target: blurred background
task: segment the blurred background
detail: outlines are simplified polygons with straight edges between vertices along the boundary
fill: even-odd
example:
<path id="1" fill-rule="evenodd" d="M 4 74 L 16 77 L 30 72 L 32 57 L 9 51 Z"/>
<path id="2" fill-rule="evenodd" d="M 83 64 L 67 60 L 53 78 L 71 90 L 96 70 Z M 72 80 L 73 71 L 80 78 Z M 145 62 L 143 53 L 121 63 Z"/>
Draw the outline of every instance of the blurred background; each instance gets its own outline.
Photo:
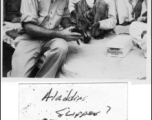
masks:
<path id="1" fill-rule="evenodd" d="M 3 0 L 3 21 L 13 22 L 15 23 L 20 22 L 20 16 L 21 16 L 20 12 L 20 8 L 21 0 Z M 11 68 L 11 58 L 14 51 L 14 49 L 8 44 L 4 42 L 3 43 L 3 77 L 6 77 L 7 73 Z M 3 24 L 4 26 L 4 23 Z"/>
<path id="2" fill-rule="evenodd" d="M 3 17 L 4 21 L 12 21 L 14 18 L 19 17 L 20 17 L 20 8 L 21 0 L 3 0 L 3 6 L 4 12 L 3 10 L 4 14 L 4 19 Z"/>

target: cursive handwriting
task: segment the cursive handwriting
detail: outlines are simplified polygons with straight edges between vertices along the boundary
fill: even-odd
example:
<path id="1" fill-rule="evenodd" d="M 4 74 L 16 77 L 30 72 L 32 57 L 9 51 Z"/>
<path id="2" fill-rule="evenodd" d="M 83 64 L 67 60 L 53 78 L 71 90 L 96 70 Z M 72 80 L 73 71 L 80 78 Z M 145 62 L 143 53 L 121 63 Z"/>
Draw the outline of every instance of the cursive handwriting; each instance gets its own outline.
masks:
<path id="1" fill-rule="evenodd" d="M 108 107 L 107 115 L 111 109 L 111 107 L 110 106 L 106 106 Z"/>
<path id="2" fill-rule="evenodd" d="M 64 95 L 59 95 L 59 93 L 57 90 L 56 93 L 53 95 L 51 95 L 53 90 L 51 87 L 51 90 L 48 92 L 46 94 L 42 99 L 43 102 L 45 99 L 46 103 L 49 99 L 52 101 L 70 101 L 68 102 L 73 101 L 77 102 L 80 101 L 85 101 L 87 97 L 88 96 L 83 97 L 79 96 L 77 90 L 74 94 L 73 89 L 69 91 L 66 97 L 62 96 Z"/>
<path id="3" fill-rule="evenodd" d="M 81 118 L 87 116 L 94 116 L 94 117 L 98 115 L 100 112 L 101 111 L 97 112 L 90 111 L 88 112 L 89 111 L 81 112 L 81 111 L 77 113 L 75 112 L 71 112 L 70 108 L 64 108 L 66 109 L 62 109 L 57 111 L 56 112 L 59 118 L 63 117 L 63 116 L 67 117 L 71 117 L 69 116 L 76 118 Z"/>

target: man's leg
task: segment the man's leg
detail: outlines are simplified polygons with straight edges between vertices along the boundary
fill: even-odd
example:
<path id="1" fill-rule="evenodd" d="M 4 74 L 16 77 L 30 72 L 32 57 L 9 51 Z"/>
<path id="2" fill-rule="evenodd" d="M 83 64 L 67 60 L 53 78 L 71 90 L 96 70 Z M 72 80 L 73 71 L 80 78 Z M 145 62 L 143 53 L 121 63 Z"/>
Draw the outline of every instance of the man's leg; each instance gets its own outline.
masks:
<path id="1" fill-rule="evenodd" d="M 133 22 L 130 27 L 130 35 L 134 36 L 133 37 L 133 41 L 141 47 L 141 48 L 144 52 L 146 55 L 147 49 L 147 38 L 146 35 L 147 37 L 146 33 L 142 39 L 142 35 L 143 31 L 147 31 L 147 24 L 146 23 L 138 22 Z"/>
<path id="2" fill-rule="evenodd" d="M 39 66 L 41 66 L 39 71 L 36 76 L 38 78 L 43 78 L 41 77 L 48 78 L 55 78 L 58 70 L 60 69 L 63 64 L 66 58 L 68 51 L 68 44 L 65 40 L 60 38 L 55 38 L 57 39 L 54 39 L 50 41 L 49 41 L 43 45 L 42 50 L 44 52 L 43 63 Z"/>
<path id="3" fill-rule="evenodd" d="M 40 41 L 31 39 L 28 35 L 23 35 L 19 37 L 16 39 L 20 39 L 20 42 L 18 44 L 12 57 L 12 70 L 8 75 L 8 77 L 29 77 L 29 76 L 32 71 L 34 67 L 36 62 L 37 62 L 41 49 Z"/>

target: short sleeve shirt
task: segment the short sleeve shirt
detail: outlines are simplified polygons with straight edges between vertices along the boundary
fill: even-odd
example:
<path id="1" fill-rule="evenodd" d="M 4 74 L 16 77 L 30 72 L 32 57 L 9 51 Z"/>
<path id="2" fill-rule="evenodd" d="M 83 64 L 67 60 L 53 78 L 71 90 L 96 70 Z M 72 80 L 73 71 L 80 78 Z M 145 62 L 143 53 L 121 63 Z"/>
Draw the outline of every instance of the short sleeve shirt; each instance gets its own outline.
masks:
<path id="1" fill-rule="evenodd" d="M 69 12 L 68 8 L 69 0 L 22 0 L 21 7 L 22 18 L 21 19 L 21 23 L 30 22 L 31 22 L 40 26 L 44 27 L 48 29 L 53 29 L 57 27 L 60 23 L 62 18 L 65 17 L 69 17 Z"/>

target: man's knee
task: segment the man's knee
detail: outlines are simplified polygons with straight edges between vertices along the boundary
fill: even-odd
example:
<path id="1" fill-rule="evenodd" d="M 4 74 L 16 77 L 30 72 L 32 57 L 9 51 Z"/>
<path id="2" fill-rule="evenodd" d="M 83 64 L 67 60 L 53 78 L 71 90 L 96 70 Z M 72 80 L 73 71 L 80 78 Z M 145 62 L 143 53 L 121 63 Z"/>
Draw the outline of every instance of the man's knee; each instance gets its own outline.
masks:
<path id="1" fill-rule="evenodd" d="M 18 44 L 13 55 L 13 57 L 25 57 L 26 58 L 31 57 L 35 57 L 36 58 L 40 52 L 40 45 L 38 41 L 31 41 L 21 40 Z"/>
<path id="2" fill-rule="evenodd" d="M 140 22 L 136 21 L 137 22 L 132 22 L 132 24 L 130 26 L 130 33 L 133 32 L 137 32 L 138 33 L 139 32 L 140 33 L 147 29 L 147 24 L 145 23 Z"/>
<path id="3" fill-rule="evenodd" d="M 68 52 L 68 43 L 63 39 L 57 39 L 54 43 L 52 47 L 54 48 L 52 49 L 55 49 L 58 53 L 59 54 L 67 54 Z"/>
<path id="4" fill-rule="evenodd" d="M 137 22 L 132 22 L 132 24 L 130 26 L 130 34 L 134 33 L 135 30 L 136 32 L 139 26 L 139 23 Z"/>
<path id="5" fill-rule="evenodd" d="M 20 57 L 24 54 L 22 53 L 24 49 L 23 50 L 23 45 L 21 44 L 20 46 L 20 42 L 17 47 L 16 47 L 14 52 L 12 56 L 12 60 L 16 59 L 20 59 L 18 58 Z"/>

